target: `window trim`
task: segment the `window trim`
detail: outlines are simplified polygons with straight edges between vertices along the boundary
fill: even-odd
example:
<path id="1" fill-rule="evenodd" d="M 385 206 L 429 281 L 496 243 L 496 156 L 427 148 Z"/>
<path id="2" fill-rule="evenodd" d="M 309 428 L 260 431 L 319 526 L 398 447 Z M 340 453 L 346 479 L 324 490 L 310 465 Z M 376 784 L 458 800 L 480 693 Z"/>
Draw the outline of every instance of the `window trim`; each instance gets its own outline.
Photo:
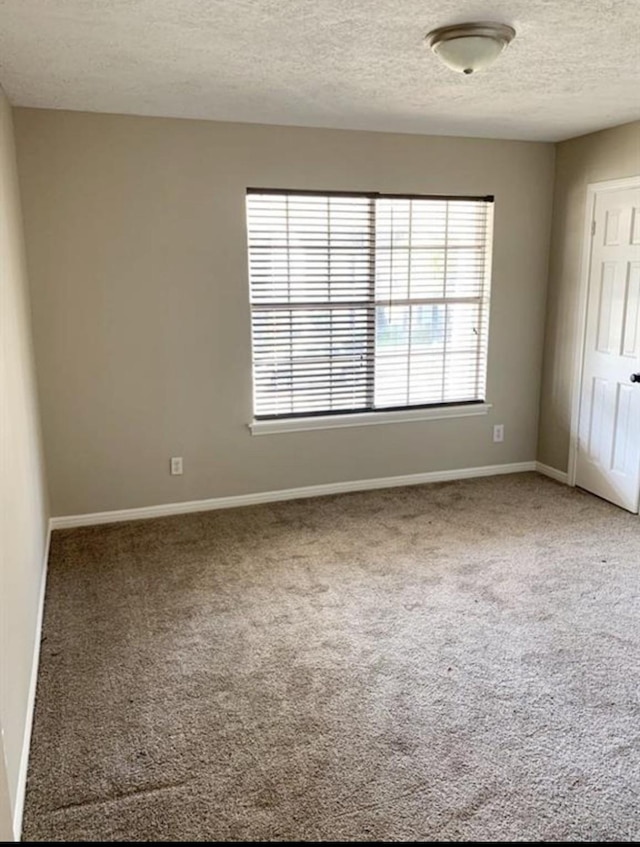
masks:
<path id="1" fill-rule="evenodd" d="M 363 197 L 377 199 L 429 200 L 475 202 L 473 201 L 495 203 L 495 195 L 423 194 L 399 193 L 370 192 L 357 191 L 290 189 L 259 187 L 246 187 L 246 195 L 267 193 L 277 195 L 300 195 L 347 197 Z"/>
<path id="2" fill-rule="evenodd" d="M 354 411 L 341 411 L 310 413 L 295 413 L 291 415 L 255 417 L 247 425 L 252 435 L 260 435 L 372 425 L 470 417 L 487 415 L 493 404 L 486 402 L 486 394 L 483 399 L 387 409 L 369 409 Z M 360 197 L 374 199 L 428 200 L 496 203 L 494 194 L 481 195 L 392 193 L 368 191 L 247 187 L 245 193 L 246 198 L 253 194 L 287 195 L 331 197 Z M 490 238 L 485 259 L 488 263 L 490 281 L 492 264 L 493 242 Z M 419 302 L 449 302 L 443 298 L 429 298 Z M 374 300 L 374 307 L 387 301 Z M 476 296 L 462 300 L 480 300 Z M 252 349 L 252 379 L 254 361 Z M 286 309 L 292 309 L 291 304 L 286 304 Z M 489 299 L 485 308 L 491 308 Z M 390 302 L 397 306 L 396 300 Z M 412 306 L 417 301 L 411 300 Z M 302 309 L 305 304 L 299 304 Z"/>
<path id="3" fill-rule="evenodd" d="M 487 415 L 492 408 L 492 404 L 481 401 L 464 404 L 435 405 L 391 411 L 370 411 L 346 413 L 322 414 L 311 416 L 265 419 L 255 419 L 247 426 L 253 436 L 305 431 L 384 424 L 403 423 L 433 420 L 482 416 Z"/>

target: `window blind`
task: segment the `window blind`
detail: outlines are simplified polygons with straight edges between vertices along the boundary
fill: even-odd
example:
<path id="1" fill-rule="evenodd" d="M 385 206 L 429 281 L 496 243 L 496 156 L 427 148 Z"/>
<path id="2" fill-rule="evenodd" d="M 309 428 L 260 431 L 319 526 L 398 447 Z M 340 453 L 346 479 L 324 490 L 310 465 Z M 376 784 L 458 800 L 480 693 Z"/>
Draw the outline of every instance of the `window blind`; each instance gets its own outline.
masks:
<path id="1" fill-rule="evenodd" d="M 490 271 L 492 198 L 405 197 L 385 195 L 248 190 L 247 209 L 253 357 L 254 413 L 256 419 L 347 413 L 483 401 L 485 389 Z"/>

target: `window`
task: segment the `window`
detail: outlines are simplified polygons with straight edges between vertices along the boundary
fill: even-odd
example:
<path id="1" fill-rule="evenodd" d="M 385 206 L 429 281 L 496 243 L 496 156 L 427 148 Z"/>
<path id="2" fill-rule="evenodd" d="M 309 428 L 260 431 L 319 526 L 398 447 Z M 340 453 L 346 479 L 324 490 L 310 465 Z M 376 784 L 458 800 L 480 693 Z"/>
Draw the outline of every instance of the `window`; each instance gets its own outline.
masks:
<path id="1" fill-rule="evenodd" d="M 485 394 L 493 198 L 431 197 L 277 191 L 249 189 L 247 199 L 253 354 L 254 414 L 256 420 L 335 415 L 483 403 Z"/>

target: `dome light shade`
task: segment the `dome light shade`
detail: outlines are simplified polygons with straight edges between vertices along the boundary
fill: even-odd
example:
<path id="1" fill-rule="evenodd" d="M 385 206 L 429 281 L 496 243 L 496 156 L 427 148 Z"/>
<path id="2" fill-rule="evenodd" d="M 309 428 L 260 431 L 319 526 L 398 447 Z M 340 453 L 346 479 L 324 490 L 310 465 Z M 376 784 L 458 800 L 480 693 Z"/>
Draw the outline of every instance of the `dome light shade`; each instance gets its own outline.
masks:
<path id="1" fill-rule="evenodd" d="M 508 25 L 496 23 L 472 23 L 439 28 L 426 35 L 426 42 L 441 60 L 452 70 L 469 75 L 488 68 L 498 57 L 515 36 L 515 30 Z"/>

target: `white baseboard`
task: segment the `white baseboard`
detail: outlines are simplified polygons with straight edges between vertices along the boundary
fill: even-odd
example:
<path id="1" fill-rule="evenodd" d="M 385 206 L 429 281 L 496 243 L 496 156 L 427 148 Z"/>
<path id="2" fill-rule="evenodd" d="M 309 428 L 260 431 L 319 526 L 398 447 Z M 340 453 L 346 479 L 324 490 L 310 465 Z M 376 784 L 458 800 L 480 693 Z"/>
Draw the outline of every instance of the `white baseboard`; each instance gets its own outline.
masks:
<path id="1" fill-rule="evenodd" d="M 536 462 L 536 469 L 539 473 L 547 476 L 563 484 L 568 484 L 568 473 L 560 471 L 550 466 L 544 464 L 540 462 Z"/>
<path id="2" fill-rule="evenodd" d="M 168 504 L 114 511 L 55 517 L 51 521 L 52 530 L 152 518 L 189 513 L 238 507 L 287 500 L 323 496 L 334 494 L 449 481 L 504 474 L 532 471 L 538 469 L 535 461 L 524 462 L 412 474 L 399 476 L 323 484 L 304 487 Z"/>
<path id="3" fill-rule="evenodd" d="M 29 758 L 38 676 L 40 651 L 47 577 L 48 563 L 52 529 L 51 519 L 48 526 L 44 552 L 34 642 L 25 724 L 22 749 L 18 774 L 16 796 L 13 817 L 13 827 L 16 841 L 20 841 L 21 837 Z"/>

